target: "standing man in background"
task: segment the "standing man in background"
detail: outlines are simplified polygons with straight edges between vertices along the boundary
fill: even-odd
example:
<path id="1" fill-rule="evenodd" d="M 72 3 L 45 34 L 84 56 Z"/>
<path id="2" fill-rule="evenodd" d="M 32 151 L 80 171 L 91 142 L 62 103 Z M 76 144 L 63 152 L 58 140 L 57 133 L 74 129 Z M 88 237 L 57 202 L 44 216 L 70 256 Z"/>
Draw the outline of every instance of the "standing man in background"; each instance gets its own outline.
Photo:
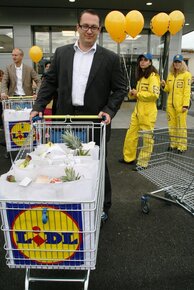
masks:
<path id="1" fill-rule="evenodd" d="M 37 99 L 31 113 L 31 118 L 37 115 L 41 116 L 46 106 L 52 98 L 58 92 L 56 108 L 56 115 L 98 115 L 100 118 L 105 117 L 105 122 L 107 126 L 107 142 L 110 137 L 111 121 L 117 112 L 124 98 L 127 94 L 127 84 L 124 78 L 124 74 L 121 68 L 120 59 L 118 55 L 100 46 L 96 42 L 97 38 L 100 33 L 100 18 L 96 11 L 90 9 L 82 11 L 78 19 L 77 30 L 79 34 L 79 38 L 75 44 L 70 44 L 56 49 L 54 58 L 39 91 Z M 102 221 L 106 221 L 108 217 L 108 212 L 111 206 L 111 185 L 108 168 L 106 162 L 105 177 L 105 190 L 104 211 L 102 217 Z"/>
<path id="2" fill-rule="evenodd" d="M 35 95 L 36 97 L 36 91 L 34 91 L 33 86 L 33 80 L 36 84 L 36 89 L 37 91 L 39 87 L 41 82 L 37 74 L 33 68 L 24 64 L 22 62 L 24 54 L 23 50 L 22 50 L 18 48 L 14 48 L 12 52 L 12 54 L 13 64 L 7 66 L 4 72 L 4 74 L 1 86 L 1 99 L 8 99 L 10 95 L 11 96 L 31 96 Z"/>

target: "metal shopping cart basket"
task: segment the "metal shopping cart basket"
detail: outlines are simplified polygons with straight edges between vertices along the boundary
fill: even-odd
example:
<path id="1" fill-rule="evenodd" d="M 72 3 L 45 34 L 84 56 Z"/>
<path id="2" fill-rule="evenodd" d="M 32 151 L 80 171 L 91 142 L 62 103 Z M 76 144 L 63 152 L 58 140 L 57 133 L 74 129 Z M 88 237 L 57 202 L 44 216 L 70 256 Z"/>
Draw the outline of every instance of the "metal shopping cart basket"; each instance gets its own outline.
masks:
<path id="1" fill-rule="evenodd" d="M 34 97 L 32 96 L 23 96 L 19 97 L 9 97 L 9 99 L 5 100 L 2 101 L 3 111 L 3 115 L 5 135 L 6 146 L 7 152 L 16 151 L 20 150 L 26 139 L 30 130 L 30 122 L 29 118 L 32 108 L 34 101 Z"/>
<path id="2" fill-rule="evenodd" d="M 20 150 L 10 171 L 0 178 L 0 203 L 2 222 L 2 229 L 4 233 L 7 265 L 11 268 L 26 268 L 25 290 L 29 289 L 31 281 L 83 282 L 84 290 L 88 289 L 90 270 L 95 269 L 104 196 L 105 147 L 105 124 L 98 122 L 82 121 L 76 116 L 77 121 L 72 121 L 73 116 L 68 116 L 68 120 L 61 121 L 57 115 L 57 121 L 39 121 L 34 124 L 25 143 Z M 84 270 L 84 276 L 80 278 L 48 278 L 34 277 L 30 274 L 31 269 L 49 269 Z M 86 145 L 94 145 L 87 156 L 77 156 L 77 152 L 71 150 L 66 147 L 63 140 L 63 135 L 70 131 Z M 64 169 L 71 166 L 76 170 L 76 176 L 80 175 L 81 179 L 70 182 L 58 183 L 58 177 Z M 39 183 L 43 173 L 54 181 L 44 184 Z M 32 156 L 27 167 L 20 166 L 26 161 L 25 156 Z M 11 175 L 18 182 L 6 182 Z M 82 275 L 82 270 L 77 272 Z M 94 115 L 89 117 L 93 119 Z M 29 165 L 34 162 L 33 166 Z"/>
<path id="3" fill-rule="evenodd" d="M 187 137 L 185 137 L 185 129 L 179 129 L 179 137 L 170 133 L 166 127 L 161 129 L 156 129 L 152 132 L 146 131 L 140 133 L 139 159 L 140 158 L 139 163 L 146 164 L 146 167 L 139 167 L 138 172 L 140 174 L 157 186 L 156 190 L 145 194 L 141 198 L 141 207 L 143 213 L 149 213 L 150 209 L 150 198 L 153 198 L 165 201 L 169 204 L 173 204 L 181 206 L 193 215 L 194 215 L 194 166 L 193 168 L 194 160 L 194 129 L 187 129 Z M 183 144 L 187 143 L 187 150 L 183 151 L 171 148 L 170 146 L 175 140 L 178 147 Z"/>

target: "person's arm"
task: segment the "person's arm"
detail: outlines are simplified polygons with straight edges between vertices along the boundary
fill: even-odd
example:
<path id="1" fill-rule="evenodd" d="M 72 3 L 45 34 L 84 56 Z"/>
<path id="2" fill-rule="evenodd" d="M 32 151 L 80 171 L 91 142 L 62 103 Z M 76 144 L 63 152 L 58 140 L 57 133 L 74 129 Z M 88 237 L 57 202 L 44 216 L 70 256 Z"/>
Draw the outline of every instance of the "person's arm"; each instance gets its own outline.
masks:
<path id="1" fill-rule="evenodd" d="M 9 78 L 10 80 L 9 76 L 9 73 L 8 68 L 6 68 L 4 73 L 1 85 L 1 97 L 2 101 L 4 99 L 8 99 L 9 95 L 8 97 L 8 92 Z"/>
<path id="2" fill-rule="evenodd" d="M 169 84 L 168 86 L 169 82 L 169 74 L 166 81 L 164 80 L 161 81 L 161 87 L 164 92 L 169 93 Z"/>
<path id="3" fill-rule="evenodd" d="M 184 82 L 184 86 L 183 101 L 183 105 L 182 112 L 184 112 L 188 110 L 190 104 L 191 92 L 191 83 L 192 77 L 190 73 L 188 71 L 186 74 L 185 72 Z"/>
<path id="4" fill-rule="evenodd" d="M 103 115 L 107 118 L 107 122 L 111 122 L 111 120 L 115 115 L 119 109 L 123 101 L 125 96 L 127 96 L 128 93 L 127 88 L 127 82 L 124 76 L 123 70 L 122 70 L 119 56 L 114 54 L 111 72 L 111 90 L 110 95 L 108 99 L 108 101 L 106 105 L 103 109 L 102 111 Z M 108 114 L 108 116 L 105 115 Z"/>
<path id="5" fill-rule="evenodd" d="M 158 75 L 154 73 L 150 75 L 149 80 L 148 89 L 146 92 L 145 90 L 141 90 L 141 83 L 140 86 L 140 90 L 138 91 L 136 95 L 138 100 L 145 102 L 152 102 L 156 101 L 159 97 L 160 91 L 160 80 L 159 75 Z"/>

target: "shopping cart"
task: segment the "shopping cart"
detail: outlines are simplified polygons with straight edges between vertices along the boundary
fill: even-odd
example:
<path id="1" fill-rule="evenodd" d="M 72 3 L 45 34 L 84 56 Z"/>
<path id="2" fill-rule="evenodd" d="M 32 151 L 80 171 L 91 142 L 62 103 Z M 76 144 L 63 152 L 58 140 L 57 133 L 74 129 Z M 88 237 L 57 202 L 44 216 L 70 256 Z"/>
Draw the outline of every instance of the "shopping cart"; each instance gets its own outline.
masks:
<path id="1" fill-rule="evenodd" d="M 187 137 L 180 137 L 185 135 L 184 129 L 180 129 L 180 133 L 179 137 L 169 134 L 168 128 L 164 128 L 160 129 L 156 129 L 152 132 L 145 131 L 140 133 L 140 145 L 138 149 L 140 158 L 139 163 L 145 164 L 150 157 L 147 168 L 139 167 L 138 172 L 140 174 L 157 186 L 156 190 L 144 194 L 141 198 L 141 208 L 143 213 L 149 213 L 150 209 L 150 198 L 153 198 L 165 201 L 169 204 L 173 204 L 181 206 L 193 215 L 194 215 L 194 166 L 193 168 L 194 160 L 194 129 L 187 129 Z M 178 147 L 186 142 L 187 142 L 187 150 L 183 152 L 179 150 L 170 148 L 170 144 L 176 140 Z"/>
<path id="2" fill-rule="evenodd" d="M 80 116 L 76 116 L 77 121 L 73 121 L 74 116 L 67 116 L 66 121 L 60 121 L 60 117 L 56 115 L 57 121 L 39 121 L 34 123 L 24 145 L 21 148 L 11 169 L 8 173 L 1 176 L 0 181 L 0 205 L 2 220 L 2 229 L 4 233 L 7 265 L 11 268 L 26 268 L 25 290 L 29 289 L 31 281 L 83 282 L 84 290 L 88 289 L 90 270 L 95 269 L 104 196 L 105 149 L 105 124 L 100 122 L 80 121 Z M 84 270 L 84 277 L 78 278 L 44 278 L 31 276 L 30 269 L 49 269 Z M 67 132 L 71 132 L 85 143 L 94 145 L 88 156 L 73 156 L 76 154 L 64 146 L 63 135 Z M 43 173 L 50 177 L 54 177 L 55 182 L 66 167 L 73 166 L 81 178 L 72 182 L 43 184 L 35 182 Z M 27 154 L 32 156 L 33 167 L 20 168 Z M 7 177 L 14 176 L 18 182 L 7 182 Z M 97 116 L 89 116 L 93 119 Z M 95 145 L 89 141 L 95 141 Z M 81 274 L 82 270 L 77 272 Z"/>
<path id="3" fill-rule="evenodd" d="M 5 136 L 6 146 L 7 152 L 16 151 L 20 150 L 30 130 L 30 123 L 29 119 L 30 113 L 31 112 L 34 101 L 34 97 L 32 96 L 22 96 L 20 97 L 9 97 L 9 99 L 5 100 L 2 101 L 3 113 Z"/>

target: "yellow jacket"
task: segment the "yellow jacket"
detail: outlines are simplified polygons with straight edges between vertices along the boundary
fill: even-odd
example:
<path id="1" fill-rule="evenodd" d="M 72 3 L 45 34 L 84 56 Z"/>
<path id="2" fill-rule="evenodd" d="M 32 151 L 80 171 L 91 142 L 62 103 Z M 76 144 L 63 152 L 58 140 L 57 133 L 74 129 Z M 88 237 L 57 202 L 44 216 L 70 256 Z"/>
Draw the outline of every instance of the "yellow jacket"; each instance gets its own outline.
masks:
<path id="1" fill-rule="evenodd" d="M 136 89 L 137 91 L 137 103 L 135 108 L 135 112 L 140 118 L 140 116 L 144 118 L 145 117 L 153 115 L 153 119 L 154 118 L 156 117 L 157 109 L 156 102 L 159 97 L 160 89 L 160 78 L 158 74 L 154 73 L 152 73 L 147 79 L 143 77 L 137 83 Z"/>
<path id="2" fill-rule="evenodd" d="M 138 101 L 143 102 L 153 102 L 155 103 L 159 96 L 160 90 L 160 78 L 158 74 L 152 73 L 147 79 L 143 77 L 137 83 L 136 90 L 138 91 L 137 95 Z"/>
<path id="3" fill-rule="evenodd" d="M 182 110 L 182 107 L 189 107 L 190 102 L 191 90 L 191 81 L 192 77 L 190 72 L 186 71 L 186 72 L 178 74 L 176 77 L 171 73 L 168 75 L 165 87 L 164 86 L 164 91 L 168 93 L 167 104 L 167 106 L 171 106 L 175 108 L 177 110 Z"/>

